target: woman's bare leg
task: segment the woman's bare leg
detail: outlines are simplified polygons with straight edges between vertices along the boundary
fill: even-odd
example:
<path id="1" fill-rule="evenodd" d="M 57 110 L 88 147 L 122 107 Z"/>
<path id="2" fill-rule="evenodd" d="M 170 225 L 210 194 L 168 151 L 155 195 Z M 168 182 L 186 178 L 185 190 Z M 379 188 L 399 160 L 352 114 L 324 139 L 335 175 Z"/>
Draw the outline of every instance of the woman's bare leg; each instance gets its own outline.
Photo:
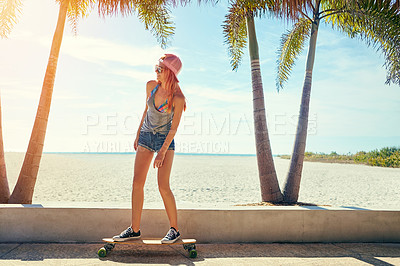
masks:
<path id="1" fill-rule="evenodd" d="M 144 187 L 146 179 L 150 164 L 152 160 L 154 152 L 151 151 L 143 147 L 138 146 L 135 159 L 134 168 L 134 174 L 132 192 L 132 224 L 131 226 L 134 231 L 137 232 L 139 231 L 140 227 L 141 216 L 143 207 L 144 195 L 143 187 Z"/>
<path id="2" fill-rule="evenodd" d="M 173 194 L 170 188 L 170 176 L 172 165 L 174 154 L 174 150 L 168 150 L 165 156 L 162 167 L 158 168 L 158 184 L 160 193 L 162 197 L 167 214 L 170 222 L 170 226 L 178 230 L 177 217 L 177 211 L 175 199 Z"/>

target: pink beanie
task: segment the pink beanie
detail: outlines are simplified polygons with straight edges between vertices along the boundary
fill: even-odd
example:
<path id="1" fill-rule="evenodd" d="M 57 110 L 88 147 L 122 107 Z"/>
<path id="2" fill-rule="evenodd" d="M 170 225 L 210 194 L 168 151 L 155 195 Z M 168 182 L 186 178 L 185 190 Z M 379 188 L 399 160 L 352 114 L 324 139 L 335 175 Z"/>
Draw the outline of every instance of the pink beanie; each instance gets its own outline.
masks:
<path id="1" fill-rule="evenodd" d="M 159 63 L 160 63 L 169 68 L 174 74 L 177 80 L 178 80 L 177 76 L 179 73 L 182 67 L 182 65 L 181 61 L 178 56 L 177 56 L 173 54 L 164 54 L 164 58 L 159 59 Z"/>

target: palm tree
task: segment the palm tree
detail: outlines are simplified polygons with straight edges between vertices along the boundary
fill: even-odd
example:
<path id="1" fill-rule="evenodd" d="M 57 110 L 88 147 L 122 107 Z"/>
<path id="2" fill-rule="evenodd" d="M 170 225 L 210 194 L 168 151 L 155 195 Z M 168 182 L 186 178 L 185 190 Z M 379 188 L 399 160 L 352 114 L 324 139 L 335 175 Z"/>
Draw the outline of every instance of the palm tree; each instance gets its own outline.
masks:
<path id="1" fill-rule="evenodd" d="M 387 78 L 386 83 L 390 84 L 392 82 L 400 85 L 400 28 L 399 1 L 381 0 L 316 0 L 307 2 L 307 6 L 301 11 L 301 15 L 297 20 L 292 29 L 282 36 L 279 51 L 277 78 L 277 89 L 282 89 L 284 84 L 288 79 L 296 58 L 303 49 L 304 44 L 309 37 L 308 54 L 299 115 L 296 136 L 288 174 L 285 182 L 283 194 L 285 202 L 295 203 L 298 199 L 306 142 L 312 77 L 319 24 L 323 21 L 332 25 L 334 29 L 341 31 L 352 38 L 356 37 L 360 39 L 382 51 L 385 57 L 385 66 L 387 70 Z"/>
<path id="2" fill-rule="evenodd" d="M 254 17 L 260 17 L 266 13 L 271 13 L 283 18 L 290 19 L 297 18 L 297 14 L 306 6 L 305 1 L 297 0 L 271 0 L 267 1 L 259 0 L 237 0 L 232 2 L 223 25 L 225 40 L 229 47 L 229 52 L 231 65 L 234 70 L 238 68 L 241 62 L 243 55 L 243 50 L 248 42 L 251 65 L 252 80 L 253 102 L 253 111 L 257 160 L 259 175 L 262 201 L 275 202 L 281 202 L 283 198 L 279 185 L 275 169 L 267 127 L 266 115 L 261 74 L 261 69 L 259 61 L 258 45 L 255 30 Z"/>
<path id="3" fill-rule="evenodd" d="M 76 32 L 76 26 L 78 18 L 87 15 L 90 7 L 94 5 L 95 0 L 58 0 L 60 6 L 58 20 L 54 35 L 48 63 L 43 84 L 41 95 L 37 112 L 28 147 L 17 183 L 9 199 L 8 203 L 16 203 L 31 204 L 43 149 L 52 96 L 57 65 L 63 34 L 66 17 L 69 16 L 72 22 L 73 28 Z M 167 4 L 162 1 L 107 0 L 98 0 L 99 13 L 103 15 L 111 15 L 120 12 L 124 15 L 137 12 L 139 18 L 158 40 L 163 48 L 166 46 L 168 37 L 172 35 L 174 30 L 167 8 Z"/>
<path id="4" fill-rule="evenodd" d="M 0 38 L 6 38 L 17 21 L 18 16 L 21 11 L 22 4 L 20 0 L 8 0 L 0 3 Z M 9 186 L 7 178 L 5 161 L 4 154 L 3 139 L 2 134 L 1 111 L 1 101 L 0 104 L 0 205 L 8 202 L 10 195 Z"/>
<path id="5" fill-rule="evenodd" d="M 273 159 L 268 132 L 265 108 L 263 89 L 257 39 L 255 29 L 254 16 L 258 15 L 257 11 L 262 10 L 271 10 L 273 7 L 269 1 L 239 1 L 232 2 L 227 15 L 223 27 L 225 37 L 225 41 L 228 45 L 233 70 L 238 68 L 243 56 L 243 49 L 249 41 L 249 51 L 251 64 L 253 102 L 253 111 L 258 171 L 259 175 L 262 201 L 275 202 L 279 202 L 283 200 L 282 194 L 280 190 Z"/>
<path id="6" fill-rule="evenodd" d="M 255 31 L 254 16 L 250 12 L 246 17 L 249 46 L 249 51 L 251 63 L 252 82 L 253 92 L 253 111 L 255 134 L 258 166 L 262 201 L 277 202 L 282 201 L 282 194 L 280 190 L 274 165 L 270 143 L 267 126 L 263 89 L 260 64 L 259 59 L 258 45 Z"/>
<path id="7" fill-rule="evenodd" d="M 7 203 L 10 196 L 10 194 L 8 182 L 6 172 L 6 168 L 4 155 L 3 140 L 2 133 L 1 112 L 1 102 L 0 104 L 0 204 L 2 204 Z"/>
<path id="8" fill-rule="evenodd" d="M 17 182 L 8 202 L 13 203 L 31 204 L 36 181 L 43 149 L 45 136 L 50 108 L 58 60 L 64 29 L 65 22 L 67 14 L 68 7 L 70 4 L 70 0 L 61 0 L 57 24 L 51 47 L 50 55 L 46 71 L 41 94 L 38 108 L 31 136 L 28 147 L 20 173 Z"/>

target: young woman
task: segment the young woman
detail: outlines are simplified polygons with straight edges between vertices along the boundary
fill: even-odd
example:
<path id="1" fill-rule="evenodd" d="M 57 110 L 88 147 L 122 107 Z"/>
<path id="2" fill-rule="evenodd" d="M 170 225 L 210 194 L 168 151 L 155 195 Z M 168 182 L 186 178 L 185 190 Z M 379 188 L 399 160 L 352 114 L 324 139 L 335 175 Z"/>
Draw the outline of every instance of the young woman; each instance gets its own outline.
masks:
<path id="1" fill-rule="evenodd" d="M 143 207 L 144 195 L 143 189 L 147 175 L 154 153 L 158 152 L 152 167 L 158 167 L 158 184 L 170 224 L 170 228 L 166 236 L 162 239 L 162 243 L 174 243 L 180 236 L 177 220 L 177 210 L 174 196 L 170 188 L 169 182 L 175 147 L 174 139 L 181 117 L 182 113 L 186 108 L 185 98 L 178 84 L 178 80 L 177 76 L 182 66 L 181 60 L 176 55 L 170 54 L 165 54 L 159 59 L 159 63 L 154 67 L 157 74 L 157 80 L 152 80 L 148 82 L 146 87 L 147 97 L 147 102 L 134 144 L 134 148 L 136 151 L 132 195 L 132 224 L 119 235 L 112 237 L 116 241 L 123 241 L 140 238 L 140 227 L 141 215 Z"/>

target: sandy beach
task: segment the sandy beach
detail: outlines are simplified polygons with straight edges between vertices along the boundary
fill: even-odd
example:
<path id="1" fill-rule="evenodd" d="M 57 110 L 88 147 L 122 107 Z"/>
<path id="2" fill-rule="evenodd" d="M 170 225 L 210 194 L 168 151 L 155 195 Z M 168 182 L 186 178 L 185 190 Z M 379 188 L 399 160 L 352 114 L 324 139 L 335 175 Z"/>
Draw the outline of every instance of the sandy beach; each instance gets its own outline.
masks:
<path id="1" fill-rule="evenodd" d="M 133 170 L 134 154 L 44 154 L 42 159 L 34 194 L 33 203 L 62 202 L 83 202 L 87 203 L 98 202 L 126 206 L 130 206 L 131 188 Z M 216 156 L 194 155 L 175 155 L 171 179 L 171 186 L 176 198 L 178 207 L 207 207 L 230 206 L 237 204 L 253 203 L 261 201 L 256 160 L 255 156 Z M 299 201 L 304 202 L 324 205 L 382 209 L 398 209 L 400 205 L 400 169 L 376 167 L 361 165 L 329 163 L 304 162 Z M 151 167 L 145 187 L 145 207 L 164 207 L 158 192 L 156 170 Z M 24 153 L 6 152 L 5 157 L 10 190 L 14 186 L 24 157 Z M 279 181 L 282 187 L 289 165 L 289 160 L 274 158 Z"/>

